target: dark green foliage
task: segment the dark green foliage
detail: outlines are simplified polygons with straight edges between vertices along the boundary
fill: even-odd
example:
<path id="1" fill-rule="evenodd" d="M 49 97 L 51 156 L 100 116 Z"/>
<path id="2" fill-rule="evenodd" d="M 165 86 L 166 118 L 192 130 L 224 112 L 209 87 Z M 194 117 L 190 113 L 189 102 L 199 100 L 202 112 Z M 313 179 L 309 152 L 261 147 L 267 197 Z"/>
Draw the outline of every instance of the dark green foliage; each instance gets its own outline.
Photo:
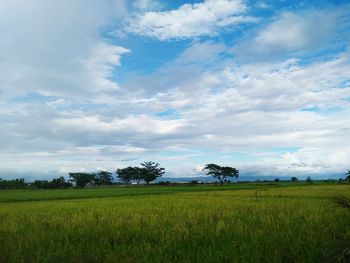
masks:
<path id="1" fill-rule="evenodd" d="M 111 172 L 105 171 L 101 171 L 95 174 L 95 184 L 100 186 L 101 185 L 109 185 L 113 184 L 113 176 Z"/>
<path id="2" fill-rule="evenodd" d="M 132 176 L 132 180 L 135 180 L 137 183 L 138 186 L 139 184 L 142 180 L 144 180 L 143 176 L 145 173 L 145 172 L 144 168 L 137 167 L 133 167 L 134 169 L 133 175 Z"/>
<path id="3" fill-rule="evenodd" d="M 77 187 L 81 188 L 86 186 L 89 185 L 93 185 L 95 181 L 96 175 L 92 173 L 69 173 L 69 177 L 71 178 L 71 181 L 75 183 Z"/>
<path id="4" fill-rule="evenodd" d="M 350 171 L 349 169 L 345 175 L 347 175 L 345 179 L 347 181 L 350 183 Z"/>
<path id="5" fill-rule="evenodd" d="M 149 162 L 145 162 L 141 163 L 141 167 L 142 165 L 143 167 L 141 171 L 142 175 L 142 179 L 148 184 L 149 184 L 149 182 L 153 181 L 157 178 L 162 176 L 165 172 L 165 169 L 161 167 L 159 163 L 151 162 L 153 161 L 147 161 Z"/>
<path id="6" fill-rule="evenodd" d="M 346 208 L 350 208 L 350 198 L 343 196 L 338 196 L 334 198 L 335 202 L 341 207 Z"/>
<path id="7" fill-rule="evenodd" d="M 295 177 L 291 177 L 291 181 L 293 182 L 297 182 L 299 180 Z"/>
<path id="8" fill-rule="evenodd" d="M 160 185 L 170 185 L 171 184 L 170 181 L 161 181 L 157 183 Z"/>
<path id="9" fill-rule="evenodd" d="M 194 185 L 198 184 L 198 180 L 193 180 L 189 182 L 190 185 Z"/>
<path id="10" fill-rule="evenodd" d="M 19 179 L 5 180 L 1 178 L 0 179 L 0 189 L 22 189 L 27 187 L 27 185 L 24 180 L 23 178 Z"/>
<path id="11" fill-rule="evenodd" d="M 62 175 L 61 177 L 53 179 L 49 184 L 50 184 L 50 188 L 67 188 L 72 186 L 72 183 L 66 181 L 64 177 Z"/>
<path id="12" fill-rule="evenodd" d="M 140 179 L 141 180 L 142 180 L 142 176 L 144 172 L 143 173 L 142 168 L 137 167 L 133 167 L 129 166 L 129 167 L 117 169 L 116 173 L 119 180 L 126 184 L 130 183 L 133 180 L 137 180 L 139 184 Z"/>
<path id="13" fill-rule="evenodd" d="M 204 170 L 208 170 L 207 175 L 210 175 L 219 180 L 221 185 L 223 185 L 223 184 L 228 177 L 234 177 L 238 178 L 239 174 L 239 170 L 235 169 L 237 168 L 229 167 L 222 167 L 216 164 L 208 164 L 203 168 L 203 172 Z"/>
<path id="14" fill-rule="evenodd" d="M 36 180 L 32 183 L 32 187 L 33 186 L 38 189 L 48 189 L 50 188 L 50 184 L 48 180 Z"/>
<path id="15" fill-rule="evenodd" d="M 67 188 L 72 186 L 72 183 L 66 181 L 64 177 L 60 176 L 62 177 L 56 178 L 55 177 L 52 181 L 44 180 L 37 180 L 32 183 L 32 186 L 39 189 L 52 189 Z"/>
<path id="16" fill-rule="evenodd" d="M 311 184 L 312 182 L 312 180 L 310 176 L 309 175 L 306 179 L 307 184 Z"/>
<path id="17" fill-rule="evenodd" d="M 274 182 L 279 182 L 281 180 L 279 178 L 275 178 Z"/>

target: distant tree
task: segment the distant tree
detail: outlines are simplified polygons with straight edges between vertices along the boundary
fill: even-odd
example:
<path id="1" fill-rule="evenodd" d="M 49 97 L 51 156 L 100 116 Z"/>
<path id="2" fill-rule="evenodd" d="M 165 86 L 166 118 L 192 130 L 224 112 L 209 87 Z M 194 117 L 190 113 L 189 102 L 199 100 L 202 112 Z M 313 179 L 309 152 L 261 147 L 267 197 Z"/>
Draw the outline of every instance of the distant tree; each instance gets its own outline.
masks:
<path id="1" fill-rule="evenodd" d="M 24 178 L 16 179 L 7 180 L 3 179 L 0 178 L 0 189 L 22 189 L 27 187 L 27 182 L 26 184 Z"/>
<path id="2" fill-rule="evenodd" d="M 50 188 L 49 183 L 49 181 L 45 180 L 35 180 L 32 184 L 32 186 L 36 187 L 34 188 L 43 189 L 48 189 Z"/>
<path id="3" fill-rule="evenodd" d="M 207 175 L 210 175 L 219 180 L 222 186 L 227 177 L 234 177 L 238 178 L 239 174 L 239 170 L 235 169 L 237 168 L 229 167 L 222 167 L 216 164 L 208 164 L 203 168 L 203 172 L 204 170 L 208 170 Z"/>
<path id="4" fill-rule="evenodd" d="M 347 175 L 345 179 L 347 181 L 350 183 L 350 171 L 349 169 L 345 175 Z"/>
<path id="5" fill-rule="evenodd" d="M 157 183 L 160 185 L 170 185 L 170 181 L 161 181 Z"/>
<path id="6" fill-rule="evenodd" d="M 310 176 L 309 175 L 306 179 L 307 184 L 311 184 L 312 182 L 312 180 Z"/>
<path id="7" fill-rule="evenodd" d="M 295 177 L 291 177 L 291 181 L 293 182 L 297 182 L 299 180 Z"/>
<path id="8" fill-rule="evenodd" d="M 62 177 L 56 178 L 54 178 L 54 179 L 50 181 L 46 180 L 35 180 L 32 184 L 35 188 L 42 189 L 54 189 L 63 188 L 67 188 L 72 186 L 72 183 L 69 182 L 65 180 L 65 178 L 61 176 Z"/>
<path id="9" fill-rule="evenodd" d="M 61 177 L 57 178 L 55 178 L 51 181 L 49 183 L 49 188 L 67 188 L 72 186 L 72 185 L 69 181 L 68 183 L 62 175 Z"/>
<path id="10" fill-rule="evenodd" d="M 134 168 L 134 172 L 132 176 L 132 180 L 135 180 L 137 183 L 138 186 L 140 183 L 144 178 L 144 174 L 146 173 L 145 168 L 136 167 L 132 167 Z"/>
<path id="11" fill-rule="evenodd" d="M 93 173 L 69 173 L 69 177 L 70 177 L 72 182 L 75 182 L 76 186 L 81 188 L 86 187 L 84 186 L 91 184 L 89 185 L 94 184 L 96 175 Z"/>
<path id="12" fill-rule="evenodd" d="M 100 186 L 101 185 L 109 185 L 113 184 L 113 176 L 111 172 L 105 171 L 101 171 L 95 174 L 95 184 Z"/>
<path id="13" fill-rule="evenodd" d="M 131 182 L 133 180 L 141 180 L 141 168 L 137 167 L 133 167 L 129 166 L 129 167 L 118 169 L 117 168 L 116 175 L 117 173 L 117 178 L 125 184 L 127 184 Z"/>
<path id="14" fill-rule="evenodd" d="M 275 178 L 274 181 L 275 182 L 280 182 L 280 179 L 279 178 Z"/>
<path id="15" fill-rule="evenodd" d="M 141 172 L 141 176 L 144 181 L 148 184 L 149 184 L 149 182 L 153 181 L 157 178 L 162 176 L 165 172 L 165 169 L 161 167 L 159 163 L 156 163 L 152 161 L 147 161 L 149 162 L 145 162 L 141 163 L 142 168 Z"/>

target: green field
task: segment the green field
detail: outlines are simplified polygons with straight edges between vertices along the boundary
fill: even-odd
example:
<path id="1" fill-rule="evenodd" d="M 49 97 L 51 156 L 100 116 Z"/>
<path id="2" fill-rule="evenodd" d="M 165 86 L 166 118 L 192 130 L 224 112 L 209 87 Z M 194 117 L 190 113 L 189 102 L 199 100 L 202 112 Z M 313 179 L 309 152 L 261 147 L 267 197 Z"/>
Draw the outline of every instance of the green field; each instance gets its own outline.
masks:
<path id="1" fill-rule="evenodd" d="M 338 184 L 316 184 L 310 185 L 281 183 L 279 184 L 239 184 L 220 187 L 215 185 L 181 186 L 120 187 L 96 189 L 44 190 L 12 190 L 0 191 L 0 262 L 168 262 L 350 262 L 350 209 L 338 206 L 333 198 L 341 195 L 350 197 L 350 186 Z"/>

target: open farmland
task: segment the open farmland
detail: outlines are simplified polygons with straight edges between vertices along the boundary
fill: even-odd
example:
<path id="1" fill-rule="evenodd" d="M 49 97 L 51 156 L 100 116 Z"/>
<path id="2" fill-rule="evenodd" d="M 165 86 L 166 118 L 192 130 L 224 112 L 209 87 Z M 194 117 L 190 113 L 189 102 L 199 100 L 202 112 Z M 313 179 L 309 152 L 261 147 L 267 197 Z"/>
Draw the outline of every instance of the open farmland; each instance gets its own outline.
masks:
<path id="1" fill-rule="evenodd" d="M 260 184 L 242 184 L 226 186 L 183 186 L 161 187 L 157 186 L 128 188 L 122 187 L 101 189 L 39 190 L 22 190 L 0 191 L 0 262 L 6 262 L 336 262 L 348 262 L 350 254 L 350 209 L 337 206 L 333 197 L 342 195 L 350 198 L 350 186 L 343 184 L 316 184 L 310 185 L 281 183 L 276 185 Z"/>

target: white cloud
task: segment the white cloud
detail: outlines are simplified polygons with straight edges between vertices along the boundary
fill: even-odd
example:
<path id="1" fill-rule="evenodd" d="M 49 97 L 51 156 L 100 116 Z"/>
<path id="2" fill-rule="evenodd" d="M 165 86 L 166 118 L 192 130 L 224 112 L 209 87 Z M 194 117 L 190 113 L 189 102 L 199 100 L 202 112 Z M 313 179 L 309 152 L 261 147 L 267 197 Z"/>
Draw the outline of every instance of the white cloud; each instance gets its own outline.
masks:
<path id="1" fill-rule="evenodd" d="M 346 6 L 344 10 L 338 9 L 321 10 L 315 11 L 289 12 L 284 12 L 278 15 L 271 23 L 264 25 L 261 29 L 257 31 L 256 35 L 243 41 L 233 48 L 234 52 L 242 58 L 248 57 L 255 58 L 259 56 L 265 59 L 277 59 L 279 55 L 304 54 L 307 52 L 311 54 L 323 49 L 329 48 L 332 45 L 344 45 L 348 34 L 346 23 L 340 22 L 348 10 Z"/>
<path id="2" fill-rule="evenodd" d="M 133 7 L 142 11 L 151 11 L 158 10 L 162 9 L 164 5 L 159 1 L 155 0 L 137 0 L 133 3 Z"/>
<path id="3" fill-rule="evenodd" d="M 245 14 L 247 7 L 241 0 L 207 0 L 202 3 L 190 4 L 185 4 L 179 7 L 179 9 L 160 12 L 149 12 L 136 15 L 134 19 L 130 20 L 126 30 L 132 33 L 163 40 L 191 38 L 201 36 L 209 36 L 216 35 L 221 28 L 249 22 L 256 21 L 253 17 L 245 16 Z"/>
<path id="4" fill-rule="evenodd" d="M 350 65 L 349 52 L 322 58 L 308 63 L 289 54 L 287 59 L 235 63 L 235 58 L 228 54 L 227 46 L 220 41 L 192 42 L 183 53 L 147 75 L 134 75 L 120 84 L 115 82 L 118 72 L 114 69 L 122 64 L 122 57 L 130 50 L 102 39 L 98 34 L 101 28 L 123 16 L 123 11 L 109 12 L 115 1 L 97 2 L 76 1 L 64 5 L 56 2 L 53 8 L 42 0 L 33 0 L 31 5 L 25 3 L 22 10 L 19 1 L 2 1 L 0 11 L 0 70 L 1 74 L 0 83 L 1 95 L 0 106 L 0 171 L 17 170 L 19 160 L 23 170 L 41 170 L 70 171 L 74 169 L 94 170 L 101 167 L 112 171 L 119 166 L 136 165 L 143 160 L 160 160 L 165 167 L 183 174 L 195 167 L 193 173 L 198 173 L 202 164 L 209 161 L 256 168 L 263 167 L 267 171 L 275 170 L 285 173 L 304 172 L 337 171 L 344 168 L 349 161 L 350 114 L 348 109 L 350 94 L 349 79 Z M 134 22 L 139 22 L 146 17 L 161 18 L 158 22 L 152 21 L 150 31 L 134 32 L 162 39 L 184 38 L 205 35 L 212 35 L 241 17 L 245 14 L 246 6 L 240 1 L 209 0 L 202 3 L 182 6 L 178 10 L 140 14 Z M 285 13 L 258 33 L 254 41 L 260 44 L 261 52 L 279 47 L 292 53 L 313 45 L 311 39 L 318 39 L 318 33 L 305 40 L 314 18 L 299 18 L 297 14 Z M 39 92 L 39 102 L 11 100 L 14 96 L 25 96 L 32 92 Z M 255 155 L 255 159 L 243 162 L 230 154 L 237 151 Z M 300 149 L 287 153 L 270 153 L 282 146 Z M 296 21 L 288 37 L 282 33 L 284 25 Z M 11 25 L 11 17 L 18 17 L 17 25 Z M 86 15 L 87 20 L 78 19 L 76 14 Z M 162 154 L 167 151 L 178 152 L 172 155 Z M 158 114 L 170 110 L 165 117 Z"/>
<path id="5" fill-rule="evenodd" d="M 262 31 L 256 38 L 256 44 L 258 44 L 257 48 L 267 49 L 270 48 L 284 48 L 288 50 L 294 50 L 303 48 L 315 44 L 313 43 L 328 40 L 334 25 L 334 18 L 324 13 L 309 14 L 309 16 L 305 16 L 287 12 L 282 14 L 279 18 Z M 318 26 L 322 24 L 322 29 Z"/>
<path id="6" fill-rule="evenodd" d="M 78 1 L 58 2 L 50 2 L 42 0 L 21 1 L 17 0 L 5 0 L 0 2 L 0 70 L 2 74 L 0 81 L 1 95 L 8 98 L 29 93 L 38 92 L 48 95 L 70 96 L 82 99 L 95 96 L 113 84 L 109 82 L 111 70 L 114 66 L 118 66 L 120 57 L 126 50 L 114 45 L 103 43 L 98 34 L 101 28 L 113 22 L 123 19 L 126 11 L 124 0 L 106 0 L 95 2 Z"/>

